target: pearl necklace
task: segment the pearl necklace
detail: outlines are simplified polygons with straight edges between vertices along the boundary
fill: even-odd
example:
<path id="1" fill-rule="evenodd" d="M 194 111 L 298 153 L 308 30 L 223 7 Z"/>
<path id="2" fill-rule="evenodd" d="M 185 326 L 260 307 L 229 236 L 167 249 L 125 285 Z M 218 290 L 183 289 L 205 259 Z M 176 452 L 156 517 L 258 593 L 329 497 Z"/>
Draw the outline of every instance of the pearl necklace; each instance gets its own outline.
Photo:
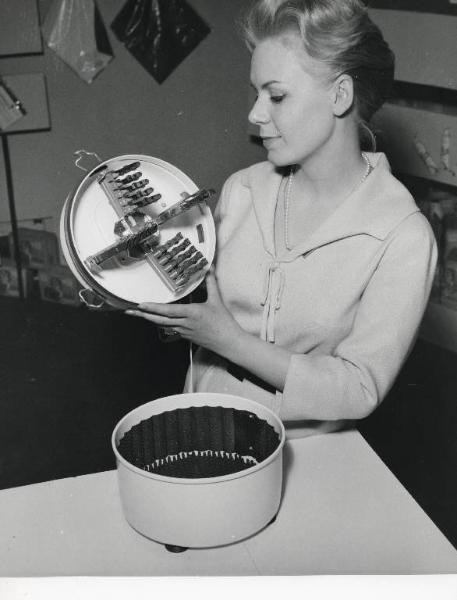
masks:
<path id="1" fill-rule="evenodd" d="M 284 223 L 284 240 L 287 251 L 292 249 L 289 242 L 289 211 L 290 197 L 293 181 L 294 173 L 293 166 L 290 170 L 288 178 L 285 196 Z M 353 193 L 366 179 L 370 173 L 373 168 L 369 159 L 367 155 L 363 151 L 361 155 L 364 160 L 366 164 L 366 169 L 362 177 L 358 183 L 352 188 L 347 197 Z"/>

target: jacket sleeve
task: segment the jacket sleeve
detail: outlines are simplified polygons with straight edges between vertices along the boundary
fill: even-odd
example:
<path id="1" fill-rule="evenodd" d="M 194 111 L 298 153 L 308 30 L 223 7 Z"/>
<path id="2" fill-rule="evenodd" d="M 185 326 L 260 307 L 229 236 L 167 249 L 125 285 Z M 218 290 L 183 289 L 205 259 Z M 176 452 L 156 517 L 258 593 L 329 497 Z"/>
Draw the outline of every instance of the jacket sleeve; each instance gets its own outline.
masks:
<path id="1" fill-rule="evenodd" d="M 397 375 L 413 344 L 427 304 L 436 265 L 437 255 L 436 245 L 432 230 L 422 213 L 414 213 L 397 226 L 386 241 L 385 250 L 361 298 L 351 332 L 336 348 L 332 355 L 292 355 L 290 362 L 283 393 L 280 415 L 284 420 L 313 419 L 326 420 L 363 418 L 372 412 L 385 396 Z"/>

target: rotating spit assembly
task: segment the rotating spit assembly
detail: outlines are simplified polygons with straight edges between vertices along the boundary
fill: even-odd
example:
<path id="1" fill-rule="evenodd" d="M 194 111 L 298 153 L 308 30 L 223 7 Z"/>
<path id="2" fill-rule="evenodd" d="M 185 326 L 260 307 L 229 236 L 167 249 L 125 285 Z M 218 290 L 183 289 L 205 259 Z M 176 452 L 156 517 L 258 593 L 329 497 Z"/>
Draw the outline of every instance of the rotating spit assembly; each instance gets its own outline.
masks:
<path id="1" fill-rule="evenodd" d="M 162 160 L 144 155 L 124 155 L 101 162 L 86 175 L 73 194 L 67 198 L 61 214 L 61 247 L 68 265 L 84 289 L 80 293 L 81 300 L 92 307 L 98 308 L 107 305 L 121 309 L 132 308 L 142 302 L 170 302 L 178 300 L 189 294 L 201 283 L 214 257 L 215 241 L 214 221 L 206 202 L 214 192 L 209 189 L 199 190 L 190 178 L 174 166 Z M 80 151 L 79 159 L 96 154 Z"/>

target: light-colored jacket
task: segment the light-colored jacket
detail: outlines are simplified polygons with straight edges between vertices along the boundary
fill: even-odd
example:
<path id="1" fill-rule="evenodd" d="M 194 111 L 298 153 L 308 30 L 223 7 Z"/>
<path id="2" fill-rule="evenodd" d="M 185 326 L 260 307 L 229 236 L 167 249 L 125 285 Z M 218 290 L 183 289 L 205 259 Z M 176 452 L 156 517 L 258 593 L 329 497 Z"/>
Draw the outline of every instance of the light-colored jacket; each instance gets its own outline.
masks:
<path id="1" fill-rule="evenodd" d="M 255 400 L 274 410 L 289 425 L 289 436 L 293 436 L 293 430 L 302 435 L 338 429 L 349 420 L 363 418 L 372 412 L 386 395 L 412 346 L 427 303 L 436 263 L 436 246 L 432 230 L 407 190 L 391 173 L 386 156 L 378 154 L 368 154 L 374 169 L 361 186 L 307 239 L 289 251 L 276 253 L 274 243 L 274 216 L 281 176 L 269 162 L 260 163 L 232 175 L 224 185 L 215 214 L 217 229 L 216 275 L 224 303 L 245 331 L 293 351 L 283 392 L 266 390 L 251 379 L 232 375 L 224 359 L 202 348 L 194 355 L 193 390 L 231 393 Z M 191 388 L 188 374 L 186 389 Z"/>

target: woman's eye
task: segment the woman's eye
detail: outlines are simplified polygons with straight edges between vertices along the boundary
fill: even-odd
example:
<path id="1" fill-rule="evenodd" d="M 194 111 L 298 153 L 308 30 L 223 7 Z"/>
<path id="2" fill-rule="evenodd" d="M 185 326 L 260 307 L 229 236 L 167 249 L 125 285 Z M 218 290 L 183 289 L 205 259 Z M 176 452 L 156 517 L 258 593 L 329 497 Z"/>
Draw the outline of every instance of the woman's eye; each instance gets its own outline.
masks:
<path id="1" fill-rule="evenodd" d="M 277 104 L 281 102 L 282 102 L 285 96 L 286 95 L 273 95 L 275 96 L 270 96 L 271 103 L 272 102 Z"/>

